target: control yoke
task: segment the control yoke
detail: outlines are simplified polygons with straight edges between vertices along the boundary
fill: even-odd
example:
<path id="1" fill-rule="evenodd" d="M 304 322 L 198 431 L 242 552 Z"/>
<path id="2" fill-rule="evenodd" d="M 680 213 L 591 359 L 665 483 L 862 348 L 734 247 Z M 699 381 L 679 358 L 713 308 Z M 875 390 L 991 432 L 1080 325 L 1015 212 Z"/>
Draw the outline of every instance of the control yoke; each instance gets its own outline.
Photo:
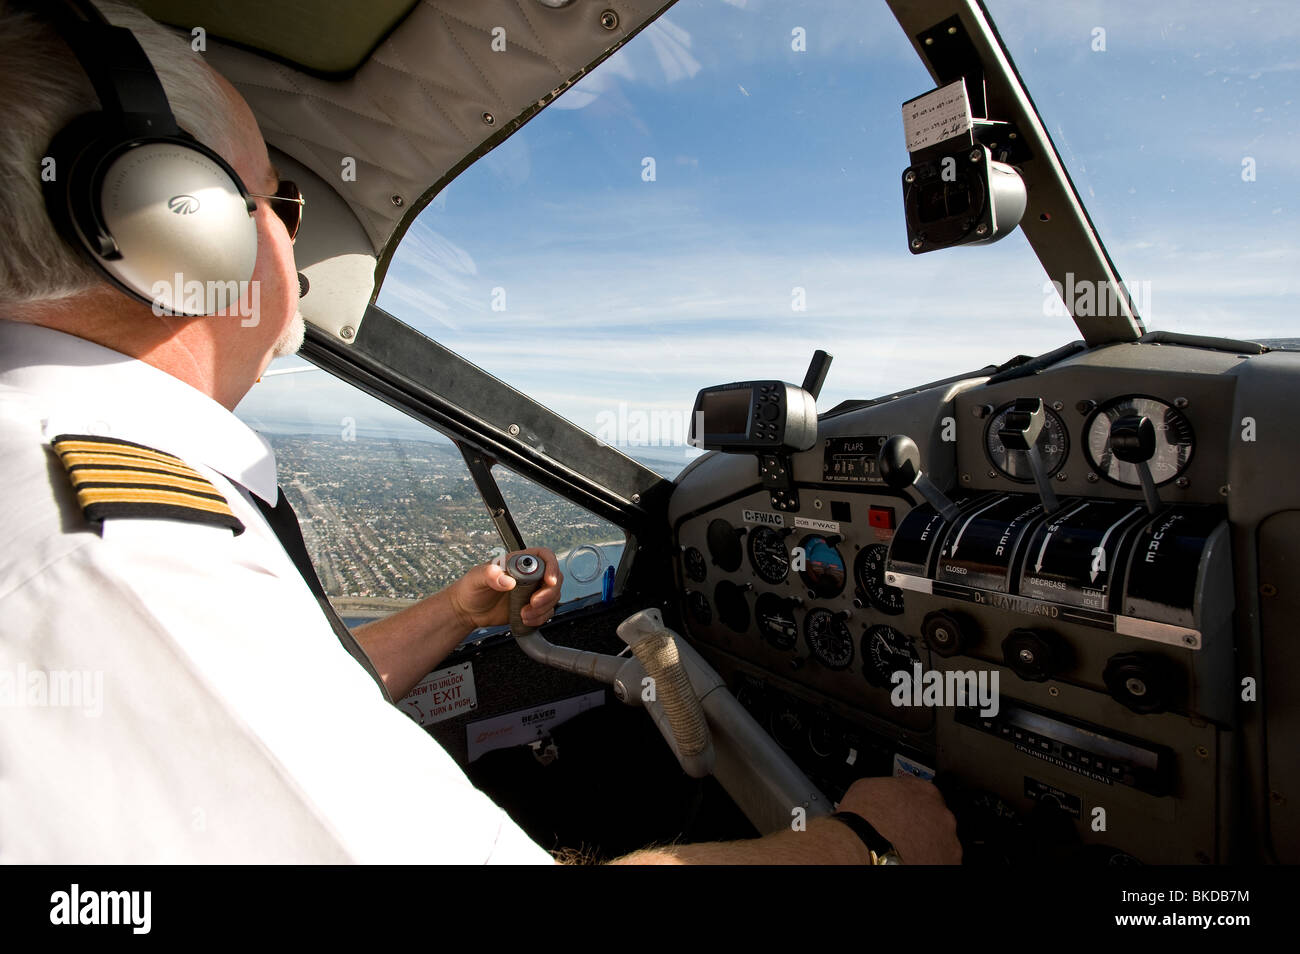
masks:
<path id="1" fill-rule="evenodd" d="M 670 746 L 687 773 L 700 779 L 712 772 L 714 756 L 708 727 L 697 696 L 680 657 L 673 634 L 663 626 L 662 616 L 653 608 L 634 615 L 618 627 L 618 633 L 635 655 L 632 659 L 553 645 L 521 621 L 520 612 L 540 584 L 544 570 L 543 562 L 529 553 L 515 554 L 506 561 L 506 571 L 517 583 L 510 593 L 509 614 L 511 630 L 524 652 L 536 661 L 614 685 L 622 701 L 646 703 Z"/>
<path id="2" fill-rule="evenodd" d="M 517 581 L 510 600 L 510 626 L 520 649 L 535 661 L 612 685 L 615 695 L 625 704 L 645 706 L 686 773 L 699 779 L 712 773 L 762 834 L 788 829 L 793 809 L 802 809 L 810 818 L 830 814 L 832 804 L 727 689 L 720 676 L 701 655 L 664 625 L 659 609 L 646 609 L 631 615 L 616 628 L 619 636 L 632 650 L 631 658 L 556 646 L 521 621 L 519 613 L 539 584 L 545 567 L 531 554 L 517 554 L 506 560 L 506 571 Z"/>

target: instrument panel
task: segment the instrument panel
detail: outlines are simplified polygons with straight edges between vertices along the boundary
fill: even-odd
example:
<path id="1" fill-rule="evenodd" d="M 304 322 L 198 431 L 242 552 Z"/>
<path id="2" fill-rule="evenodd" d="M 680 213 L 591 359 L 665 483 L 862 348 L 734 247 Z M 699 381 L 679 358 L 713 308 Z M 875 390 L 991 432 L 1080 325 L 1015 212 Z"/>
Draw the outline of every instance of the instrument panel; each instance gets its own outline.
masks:
<path id="1" fill-rule="evenodd" d="M 900 497 L 834 491 L 807 498 L 810 510 L 829 515 L 826 519 L 774 512 L 768 493 L 760 490 L 690 521 L 679 530 L 682 576 L 686 584 L 685 609 L 692 635 L 822 691 L 832 697 L 903 726 L 924 724 L 925 714 L 901 711 L 889 704 L 890 677 L 896 666 L 921 658 L 915 640 L 891 624 L 903 610 L 904 591 L 885 583 L 888 538 L 908 503 Z M 703 562 L 704 578 L 691 578 L 690 570 Z"/>
<path id="2" fill-rule="evenodd" d="M 670 505 L 686 634 L 807 773 L 834 798 L 858 775 L 884 770 L 939 777 L 962 795 L 959 822 L 980 828 L 980 805 L 996 804 L 1024 819 L 1052 814 L 1057 832 L 1072 828 L 1078 849 L 1152 862 L 1202 863 L 1224 858 L 1218 823 L 1230 737 L 1237 719 L 1234 668 L 1235 583 L 1229 538 L 1229 492 L 1236 378 L 1248 357 L 1198 349 L 1126 344 L 1084 353 L 1043 372 L 1007 380 L 973 378 L 822 416 L 816 446 L 788 458 L 789 484 L 777 495 L 750 456 L 718 454 L 699 459 L 681 475 Z M 900 433 L 917 442 L 923 472 L 955 508 L 949 520 L 913 486 L 887 485 L 878 459 L 881 446 Z M 921 684 L 986 680 L 997 703 L 982 710 L 969 699 L 923 698 Z M 1107 808 L 1113 823 L 1104 834 L 1089 830 L 1088 811 Z M 1026 407 L 1042 410 L 1037 430 L 1027 426 Z M 1039 844 L 1031 835 L 1017 851 Z"/>

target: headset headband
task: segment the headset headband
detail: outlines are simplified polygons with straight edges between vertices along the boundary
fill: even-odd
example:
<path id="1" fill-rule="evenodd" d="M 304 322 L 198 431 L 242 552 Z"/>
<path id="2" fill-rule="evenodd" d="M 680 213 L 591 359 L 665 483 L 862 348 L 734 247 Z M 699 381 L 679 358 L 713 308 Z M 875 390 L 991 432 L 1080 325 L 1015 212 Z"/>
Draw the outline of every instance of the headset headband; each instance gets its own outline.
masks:
<path id="1" fill-rule="evenodd" d="M 60 33 L 82 66 L 101 103 L 101 109 L 126 135 L 171 136 L 184 135 L 176 121 L 160 80 L 146 54 L 130 30 L 112 25 L 89 0 L 69 0 L 59 6 L 56 18 Z"/>
<path id="2" fill-rule="evenodd" d="M 46 11 L 99 97 L 100 109 L 78 116 L 56 134 L 47 151 L 58 174 L 42 179 L 50 219 L 66 240 L 125 293 L 174 314 L 214 314 L 228 308 L 253 275 L 257 254 L 256 205 L 237 173 L 224 158 L 180 128 L 162 84 L 142 46 L 129 29 L 113 26 L 89 0 L 62 0 Z M 191 297 L 191 286 L 205 290 L 202 301 Z"/>

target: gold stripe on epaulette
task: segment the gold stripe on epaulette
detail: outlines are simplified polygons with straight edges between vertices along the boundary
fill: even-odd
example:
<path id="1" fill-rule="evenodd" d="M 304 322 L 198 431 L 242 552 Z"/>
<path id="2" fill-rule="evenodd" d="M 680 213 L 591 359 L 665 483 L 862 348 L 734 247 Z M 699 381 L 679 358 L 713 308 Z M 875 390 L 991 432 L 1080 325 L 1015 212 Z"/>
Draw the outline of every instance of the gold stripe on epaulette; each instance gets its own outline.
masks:
<path id="1" fill-rule="evenodd" d="M 118 485 L 146 485 L 163 487 L 167 489 L 189 491 L 206 495 L 212 495 L 222 499 L 212 483 L 197 475 L 192 479 L 158 471 L 147 471 L 131 469 L 105 469 L 76 466 L 69 469 L 78 488 L 87 484 Z"/>
<path id="2" fill-rule="evenodd" d="M 207 512 L 234 516 L 227 504 L 223 500 L 210 500 L 181 492 L 149 489 L 106 487 L 78 488 L 77 495 L 83 507 L 98 503 L 155 503 L 194 508 Z"/>
<path id="3" fill-rule="evenodd" d="M 56 449 L 59 453 L 70 452 L 84 452 L 118 454 L 153 460 L 165 463 L 187 466 L 180 458 L 170 454 L 130 442 L 107 438 L 60 437 L 55 439 Z"/>
<path id="4" fill-rule="evenodd" d="M 106 519 L 124 517 L 179 520 L 225 526 L 238 535 L 245 529 L 217 487 L 191 467 L 173 455 L 119 439 L 78 435 L 60 435 L 53 440 L 52 446 L 67 471 L 79 504 L 88 522 L 99 525 Z"/>
<path id="5" fill-rule="evenodd" d="M 186 477 L 197 479 L 203 479 L 195 470 L 182 462 L 172 462 L 140 457 L 132 455 L 108 453 L 93 453 L 82 451 L 70 451 L 60 455 L 66 467 L 93 465 L 104 466 L 143 467 L 160 470 Z"/>

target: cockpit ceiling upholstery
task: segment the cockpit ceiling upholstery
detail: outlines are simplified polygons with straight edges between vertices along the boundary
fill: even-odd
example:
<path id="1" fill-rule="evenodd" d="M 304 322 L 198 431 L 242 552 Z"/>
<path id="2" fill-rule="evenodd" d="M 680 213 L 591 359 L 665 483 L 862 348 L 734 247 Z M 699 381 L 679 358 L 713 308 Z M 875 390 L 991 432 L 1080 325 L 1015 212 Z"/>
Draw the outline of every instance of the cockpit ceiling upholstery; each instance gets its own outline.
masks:
<path id="1" fill-rule="evenodd" d="M 157 21 L 189 31 L 200 26 L 208 36 L 263 51 L 309 71 L 328 74 L 349 74 L 359 67 L 377 45 L 419 0 L 227 0 L 135 0 L 139 7 Z"/>
<path id="2" fill-rule="evenodd" d="M 672 3 L 668 0 L 578 0 L 558 10 L 532 0 L 421 0 L 351 76 L 336 80 L 308 74 L 254 52 L 209 39 L 208 61 L 232 82 L 249 102 L 269 143 L 303 163 L 338 191 L 356 214 L 379 257 L 404 216 L 413 216 L 427 190 L 498 135 L 580 77 L 593 64 Z M 506 52 L 493 52 L 493 29 L 505 29 Z M 602 25 L 602 14 L 612 9 L 618 16 L 615 30 Z M 318 19 L 315 15 L 300 26 L 309 37 Z M 343 176 L 350 159 L 355 161 L 355 181 Z"/>

